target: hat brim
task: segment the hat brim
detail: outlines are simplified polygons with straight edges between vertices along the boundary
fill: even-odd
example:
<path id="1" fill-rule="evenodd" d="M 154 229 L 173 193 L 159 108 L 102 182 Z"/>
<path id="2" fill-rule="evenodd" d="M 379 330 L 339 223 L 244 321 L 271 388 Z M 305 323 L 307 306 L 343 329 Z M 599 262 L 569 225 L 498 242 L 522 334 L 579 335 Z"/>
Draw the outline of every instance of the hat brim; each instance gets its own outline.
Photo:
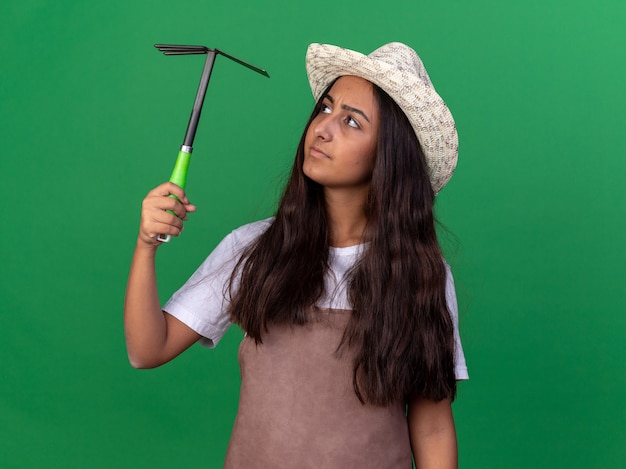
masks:
<path id="1" fill-rule="evenodd" d="M 409 120 L 422 147 L 428 168 L 431 185 L 436 194 L 450 178 L 456 166 L 458 154 L 458 138 L 455 123 L 449 110 L 430 82 L 420 79 L 414 71 L 402 70 L 393 64 L 347 49 L 325 44 L 310 44 L 306 56 L 306 68 L 310 85 L 315 99 L 318 100 L 330 84 L 339 77 L 348 75 L 361 77 L 379 86 L 397 103 Z"/>

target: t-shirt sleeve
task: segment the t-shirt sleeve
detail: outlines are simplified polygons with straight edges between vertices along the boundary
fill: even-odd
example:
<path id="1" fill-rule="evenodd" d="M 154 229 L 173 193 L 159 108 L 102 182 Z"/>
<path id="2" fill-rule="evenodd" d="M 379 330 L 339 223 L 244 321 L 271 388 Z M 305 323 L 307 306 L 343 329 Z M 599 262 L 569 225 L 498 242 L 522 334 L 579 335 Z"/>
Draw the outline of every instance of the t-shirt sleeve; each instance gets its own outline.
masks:
<path id="1" fill-rule="evenodd" d="M 469 379 L 468 371 L 462 347 L 458 324 L 458 307 L 454 282 L 450 267 L 446 264 L 447 275 L 446 286 L 446 299 L 449 312 L 450 312 L 454 327 L 455 353 L 455 374 L 457 380 L 465 380 Z"/>
<path id="2" fill-rule="evenodd" d="M 225 237 L 179 290 L 175 292 L 163 307 L 164 311 L 175 317 L 202 336 L 199 342 L 203 345 L 211 348 L 215 347 L 227 331 L 231 324 L 228 313 L 229 301 L 229 284 L 231 276 L 244 249 L 262 233 L 269 223 L 265 220 L 239 228 Z"/>

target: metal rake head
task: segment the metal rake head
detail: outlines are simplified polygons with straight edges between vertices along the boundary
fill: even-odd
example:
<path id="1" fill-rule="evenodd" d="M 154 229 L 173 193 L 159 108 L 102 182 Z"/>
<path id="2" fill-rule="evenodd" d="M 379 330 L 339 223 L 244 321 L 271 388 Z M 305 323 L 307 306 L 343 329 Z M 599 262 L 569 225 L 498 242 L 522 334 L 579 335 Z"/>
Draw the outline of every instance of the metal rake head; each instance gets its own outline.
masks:
<path id="1" fill-rule="evenodd" d="M 233 56 L 218 49 L 213 49 L 200 45 L 185 45 L 163 44 L 155 44 L 155 47 L 166 55 L 191 55 L 206 54 L 210 52 L 221 55 L 227 58 L 269 78 L 269 75 L 267 71 Z"/>

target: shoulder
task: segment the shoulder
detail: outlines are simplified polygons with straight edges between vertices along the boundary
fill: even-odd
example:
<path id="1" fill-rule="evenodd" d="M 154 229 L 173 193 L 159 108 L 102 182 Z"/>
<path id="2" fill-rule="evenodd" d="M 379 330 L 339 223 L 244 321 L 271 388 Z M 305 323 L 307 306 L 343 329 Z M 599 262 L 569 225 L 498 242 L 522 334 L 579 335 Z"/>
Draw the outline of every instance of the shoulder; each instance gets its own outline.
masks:
<path id="1" fill-rule="evenodd" d="M 444 264 L 446 272 L 446 284 L 445 293 L 448 309 L 455 321 L 458 314 L 458 307 L 456 295 L 456 290 L 455 283 L 451 268 L 449 264 L 444 260 Z"/>
<path id="2" fill-rule="evenodd" d="M 211 252 L 197 270 L 192 279 L 229 275 L 239 260 L 244 251 L 272 224 L 273 218 L 256 221 L 239 227 L 227 234 Z"/>
<path id="3" fill-rule="evenodd" d="M 233 266 L 247 247 L 251 245 L 271 224 L 273 220 L 271 217 L 267 219 L 258 221 L 241 226 L 235 229 L 225 236 L 211 252 L 202 264 L 201 269 L 204 272 L 211 269 L 217 268 L 221 269 L 226 265 Z"/>
<path id="4" fill-rule="evenodd" d="M 454 284 L 453 276 L 451 267 L 450 266 L 445 259 L 446 258 L 442 258 L 446 274 L 446 279 L 448 284 L 450 283 Z"/>
<path id="5" fill-rule="evenodd" d="M 244 247 L 255 241 L 260 236 L 270 227 L 274 220 L 274 217 L 269 218 L 257 221 L 241 226 L 230 233 L 226 238 L 234 245 L 240 247 Z"/>

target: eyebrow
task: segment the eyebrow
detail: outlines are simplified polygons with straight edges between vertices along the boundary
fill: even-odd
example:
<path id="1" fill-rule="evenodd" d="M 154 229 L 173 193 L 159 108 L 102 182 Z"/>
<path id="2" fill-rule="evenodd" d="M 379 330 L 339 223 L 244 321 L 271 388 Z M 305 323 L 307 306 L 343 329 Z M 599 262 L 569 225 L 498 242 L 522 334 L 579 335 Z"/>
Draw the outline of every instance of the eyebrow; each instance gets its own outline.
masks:
<path id="1" fill-rule="evenodd" d="M 358 109 L 344 104 L 344 105 L 340 106 L 345 110 L 351 112 L 353 112 L 360 115 L 369 123 L 370 123 L 370 121 L 367 115 L 362 111 Z M 332 96 L 329 94 L 327 94 L 326 97 L 330 102 L 334 104 L 334 100 Z"/>

